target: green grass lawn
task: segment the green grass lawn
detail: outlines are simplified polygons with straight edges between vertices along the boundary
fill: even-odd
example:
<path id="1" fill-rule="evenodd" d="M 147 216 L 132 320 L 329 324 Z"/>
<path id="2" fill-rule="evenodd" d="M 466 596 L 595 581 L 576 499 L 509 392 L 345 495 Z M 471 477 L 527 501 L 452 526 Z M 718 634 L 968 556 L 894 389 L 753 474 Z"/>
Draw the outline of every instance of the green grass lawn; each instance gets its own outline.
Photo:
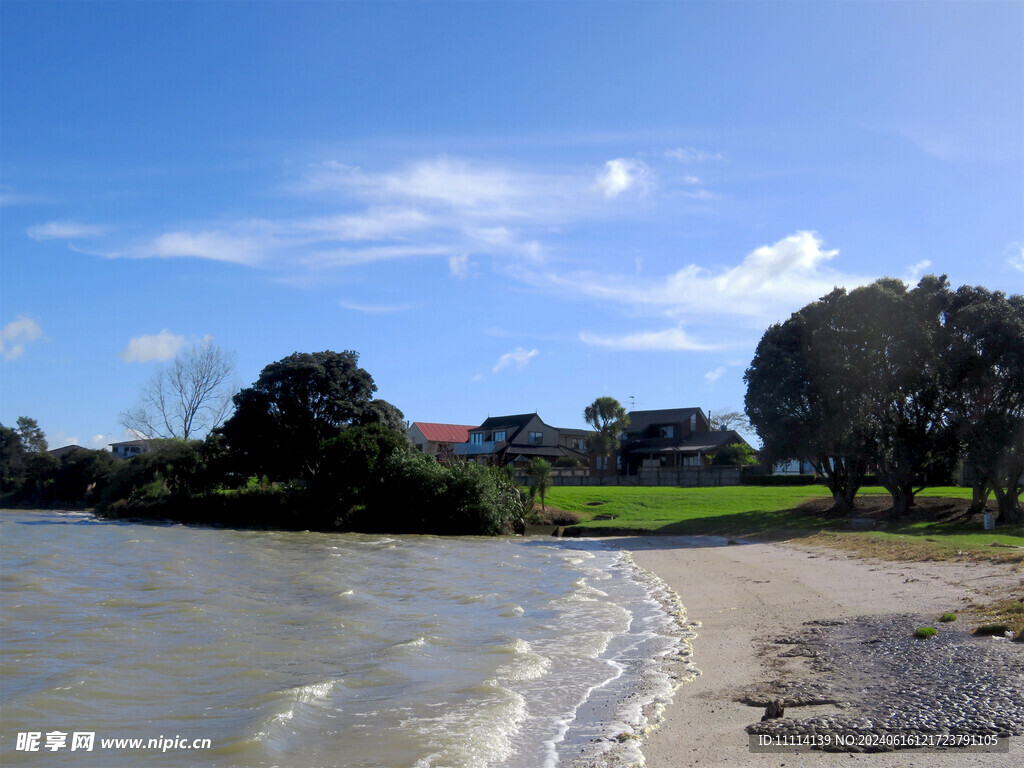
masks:
<path id="1" fill-rule="evenodd" d="M 1024 560 L 1024 554 L 992 546 L 993 542 L 1024 548 L 1024 531 L 1004 528 L 994 532 L 984 532 L 979 524 L 926 522 L 886 523 L 884 531 L 852 532 L 846 519 L 826 518 L 794 510 L 805 501 L 830 496 L 822 486 L 759 487 L 755 486 L 708 488 L 554 487 L 547 492 L 547 504 L 582 515 L 580 527 L 593 534 L 627 532 L 690 535 L 744 536 L 765 539 L 798 538 L 883 556 L 944 558 L 979 553 L 987 558 Z M 970 488 L 945 487 L 926 489 L 919 497 L 970 499 Z M 882 487 L 868 487 L 860 492 L 865 496 L 888 494 Z M 594 520 L 598 514 L 612 519 Z"/>

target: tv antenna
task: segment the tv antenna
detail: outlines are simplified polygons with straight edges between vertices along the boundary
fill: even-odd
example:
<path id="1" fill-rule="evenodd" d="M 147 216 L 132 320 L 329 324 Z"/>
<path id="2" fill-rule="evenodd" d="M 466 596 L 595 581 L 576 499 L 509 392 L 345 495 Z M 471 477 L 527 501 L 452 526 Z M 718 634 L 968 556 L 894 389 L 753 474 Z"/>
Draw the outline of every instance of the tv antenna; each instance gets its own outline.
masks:
<path id="1" fill-rule="evenodd" d="M 630 394 L 629 398 L 630 402 L 630 411 L 635 410 L 636 404 L 635 396 Z"/>

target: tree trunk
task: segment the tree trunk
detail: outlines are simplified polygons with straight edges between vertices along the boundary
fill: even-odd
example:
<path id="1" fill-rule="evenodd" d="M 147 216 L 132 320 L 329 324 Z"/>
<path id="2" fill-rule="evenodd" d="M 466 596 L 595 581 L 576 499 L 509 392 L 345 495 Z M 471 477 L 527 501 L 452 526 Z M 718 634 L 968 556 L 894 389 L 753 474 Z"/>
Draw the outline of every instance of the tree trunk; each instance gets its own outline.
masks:
<path id="1" fill-rule="evenodd" d="M 986 475 L 979 467 L 975 467 L 975 478 L 972 484 L 972 503 L 970 507 L 969 512 L 973 514 L 982 512 L 991 492 L 991 488 Z"/>
<path id="2" fill-rule="evenodd" d="M 861 486 L 866 470 L 866 465 L 863 461 L 834 457 L 823 457 L 812 463 L 815 467 L 816 471 L 824 477 L 826 486 L 832 493 L 834 503 L 833 511 L 845 515 L 852 514 L 854 507 L 854 499 Z"/>
<path id="3" fill-rule="evenodd" d="M 893 500 L 892 517 L 899 518 L 906 516 L 909 512 L 909 508 L 913 505 L 914 495 L 913 488 L 911 483 L 901 483 L 893 488 L 888 488 Z"/>
<path id="4" fill-rule="evenodd" d="M 993 483 L 992 487 L 997 499 L 997 521 L 1009 524 L 1024 524 L 1024 511 L 1021 507 L 1020 502 L 1022 472 L 1016 472 L 1006 478 L 1006 491 L 1002 488 L 999 482 Z"/>

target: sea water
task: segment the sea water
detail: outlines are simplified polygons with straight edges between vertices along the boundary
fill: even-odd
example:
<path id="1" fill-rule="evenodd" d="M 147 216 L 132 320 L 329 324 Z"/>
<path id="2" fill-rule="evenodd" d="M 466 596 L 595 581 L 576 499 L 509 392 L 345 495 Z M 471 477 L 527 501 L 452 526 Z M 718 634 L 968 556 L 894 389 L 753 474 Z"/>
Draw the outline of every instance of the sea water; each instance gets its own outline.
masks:
<path id="1" fill-rule="evenodd" d="M 2 640 L 0 644 L 0 761 L 5 765 L 294 767 L 535 768 L 639 761 L 639 737 L 688 673 L 688 634 L 678 606 L 660 581 L 636 568 L 626 554 L 604 543 L 547 539 L 359 535 L 253 531 L 104 521 L 84 513 L 0 512 Z"/>

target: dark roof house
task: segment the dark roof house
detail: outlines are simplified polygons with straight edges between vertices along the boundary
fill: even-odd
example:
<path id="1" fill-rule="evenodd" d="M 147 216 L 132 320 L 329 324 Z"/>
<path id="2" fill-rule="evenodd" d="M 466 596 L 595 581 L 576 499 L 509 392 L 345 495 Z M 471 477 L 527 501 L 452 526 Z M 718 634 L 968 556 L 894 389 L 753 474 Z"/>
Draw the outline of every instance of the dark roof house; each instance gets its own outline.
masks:
<path id="1" fill-rule="evenodd" d="M 734 430 L 712 431 L 708 416 L 699 408 L 684 408 L 629 412 L 630 420 L 622 445 L 623 463 L 629 473 L 634 473 L 641 467 L 659 466 L 676 468 L 690 466 L 702 466 L 708 463 L 707 454 L 713 454 L 724 445 L 747 442 Z"/>
<path id="2" fill-rule="evenodd" d="M 588 460 L 586 445 L 590 433 L 584 430 L 564 430 L 548 425 L 535 413 L 489 417 L 478 427 L 471 429 L 466 443 L 456 446 L 456 454 L 471 460 L 503 465 L 510 464 L 524 464 L 537 455 L 553 462 L 564 457 L 584 462 Z"/>

